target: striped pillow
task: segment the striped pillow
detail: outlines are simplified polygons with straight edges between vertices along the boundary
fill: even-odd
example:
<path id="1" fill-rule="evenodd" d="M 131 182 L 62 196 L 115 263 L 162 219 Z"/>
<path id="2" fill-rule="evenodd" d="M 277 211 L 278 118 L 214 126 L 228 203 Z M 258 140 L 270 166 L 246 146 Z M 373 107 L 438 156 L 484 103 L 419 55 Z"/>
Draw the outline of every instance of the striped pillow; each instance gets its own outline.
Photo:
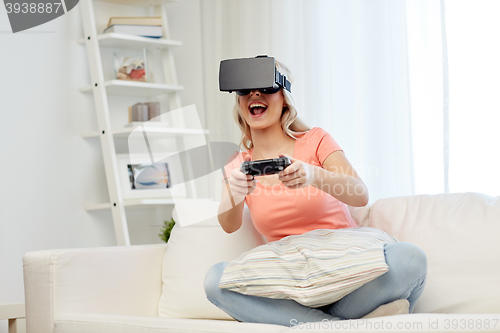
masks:
<path id="1" fill-rule="evenodd" d="M 358 288 L 388 271 L 388 267 L 385 261 L 384 246 L 398 241 L 381 230 L 369 227 L 357 227 L 359 228 L 327 229 L 318 229 L 299 235 L 293 235 L 257 247 L 243 254 L 236 259 L 228 263 L 222 275 L 219 287 L 244 294 L 279 299 L 291 299 L 308 307 L 318 307 L 333 303 Z"/>

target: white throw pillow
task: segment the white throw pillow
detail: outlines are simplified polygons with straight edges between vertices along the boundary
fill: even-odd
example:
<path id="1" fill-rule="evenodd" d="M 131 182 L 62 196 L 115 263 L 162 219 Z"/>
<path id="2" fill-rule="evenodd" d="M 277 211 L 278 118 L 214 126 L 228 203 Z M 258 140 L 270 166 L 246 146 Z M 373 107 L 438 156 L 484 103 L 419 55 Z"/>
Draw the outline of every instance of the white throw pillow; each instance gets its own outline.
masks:
<path id="1" fill-rule="evenodd" d="M 159 317 L 210 319 L 233 319 L 207 300 L 204 289 L 204 280 L 207 270 L 213 265 L 219 262 L 233 260 L 246 251 L 265 243 L 264 238 L 254 229 L 248 209 L 245 205 L 243 213 L 243 224 L 239 230 L 231 234 L 224 233 L 217 220 L 217 213 L 219 202 L 209 201 L 185 201 L 176 203 L 174 215 L 174 220 L 178 221 L 178 216 L 182 216 L 183 219 L 202 221 L 201 214 L 206 217 L 205 221 L 190 225 L 190 221 L 179 221 L 175 226 L 172 231 L 163 261 L 162 274 L 163 285 L 161 297 L 158 308 Z M 183 228 L 179 225 L 188 225 Z"/>
<path id="2" fill-rule="evenodd" d="M 374 228 L 360 227 L 358 228 L 328 229 L 318 229 L 299 235 L 293 235 L 260 246 L 245 253 L 227 265 L 222 276 L 219 287 L 248 295 L 280 299 L 291 299 L 308 307 L 318 307 L 333 303 L 365 284 L 388 271 L 388 267 L 385 261 L 384 244 L 396 243 L 395 239 L 383 231 Z"/>
<path id="3" fill-rule="evenodd" d="M 465 193 L 425 195 L 380 199 L 372 205 L 369 226 L 383 230 L 400 240 L 410 242 L 419 246 L 427 254 L 428 272 L 425 288 L 416 305 L 414 312 L 423 313 L 500 313 L 500 307 L 500 226 L 500 197 L 494 198 L 480 193 Z"/>

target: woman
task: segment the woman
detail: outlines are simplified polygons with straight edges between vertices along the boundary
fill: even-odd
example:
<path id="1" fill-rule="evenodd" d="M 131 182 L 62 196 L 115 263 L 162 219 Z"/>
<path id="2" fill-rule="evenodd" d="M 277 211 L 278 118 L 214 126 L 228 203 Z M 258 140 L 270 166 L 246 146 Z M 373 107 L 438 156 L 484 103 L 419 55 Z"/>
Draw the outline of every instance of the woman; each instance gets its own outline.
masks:
<path id="1" fill-rule="evenodd" d="M 255 228 L 271 242 L 290 235 L 300 234 L 317 229 L 333 229 L 357 227 L 345 205 L 364 206 L 368 203 L 368 190 L 335 141 L 326 131 L 317 127 L 309 129 L 297 117 L 297 112 L 290 92 L 284 89 L 237 91 L 234 115 L 242 133 L 242 145 L 248 150 L 241 153 L 225 168 L 226 186 L 223 190 L 218 219 L 225 232 L 232 233 L 241 227 L 244 202 L 248 205 Z M 366 318 L 412 312 L 424 288 L 426 276 L 426 255 L 420 248 L 406 241 L 384 246 L 384 252 L 389 271 L 359 288 L 332 304 L 319 308 L 309 308 L 291 300 L 273 299 L 246 295 L 217 288 L 226 263 L 218 263 L 210 268 L 205 279 L 205 291 L 209 300 L 238 321 L 274 324 L 289 326 L 301 322 Z M 292 164 L 277 175 L 260 176 L 256 178 L 242 173 L 239 168 L 242 161 L 268 159 L 280 156 L 290 157 Z M 291 81 L 290 71 L 276 60 L 276 69 Z"/>

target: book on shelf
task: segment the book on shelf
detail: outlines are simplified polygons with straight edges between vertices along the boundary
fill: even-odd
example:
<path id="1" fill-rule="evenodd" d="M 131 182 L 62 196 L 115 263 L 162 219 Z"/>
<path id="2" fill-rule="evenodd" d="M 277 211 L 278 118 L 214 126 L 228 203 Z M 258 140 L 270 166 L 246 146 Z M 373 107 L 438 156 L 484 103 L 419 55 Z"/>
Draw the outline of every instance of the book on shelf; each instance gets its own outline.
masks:
<path id="1" fill-rule="evenodd" d="M 108 22 L 108 27 L 115 24 L 137 25 L 144 25 L 161 26 L 162 24 L 162 18 L 160 17 L 111 17 Z"/>
<path id="2" fill-rule="evenodd" d="M 103 33 L 113 33 L 111 32 L 117 33 L 133 35 L 145 37 L 158 38 L 162 37 L 162 26 L 140 25 L 132 25 L 118 24 L 114 24 L 105 29 Z"/>

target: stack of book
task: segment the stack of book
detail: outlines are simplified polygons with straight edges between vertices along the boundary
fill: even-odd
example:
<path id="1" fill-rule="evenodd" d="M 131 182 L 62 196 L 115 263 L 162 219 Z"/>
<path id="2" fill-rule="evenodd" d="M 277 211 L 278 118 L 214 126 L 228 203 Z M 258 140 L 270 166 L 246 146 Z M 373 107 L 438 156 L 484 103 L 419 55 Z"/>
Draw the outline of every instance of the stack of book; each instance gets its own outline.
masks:
<path id="1" fill-rule="evenodd" d="M 104 31 L 104 33 L 116 33 L 127 34 L 146 37 L 154 38 L 158 38 L 162 37 L 162 21 L 161 17 L 111 17 L 108 23 L 108 27 Z"/>

